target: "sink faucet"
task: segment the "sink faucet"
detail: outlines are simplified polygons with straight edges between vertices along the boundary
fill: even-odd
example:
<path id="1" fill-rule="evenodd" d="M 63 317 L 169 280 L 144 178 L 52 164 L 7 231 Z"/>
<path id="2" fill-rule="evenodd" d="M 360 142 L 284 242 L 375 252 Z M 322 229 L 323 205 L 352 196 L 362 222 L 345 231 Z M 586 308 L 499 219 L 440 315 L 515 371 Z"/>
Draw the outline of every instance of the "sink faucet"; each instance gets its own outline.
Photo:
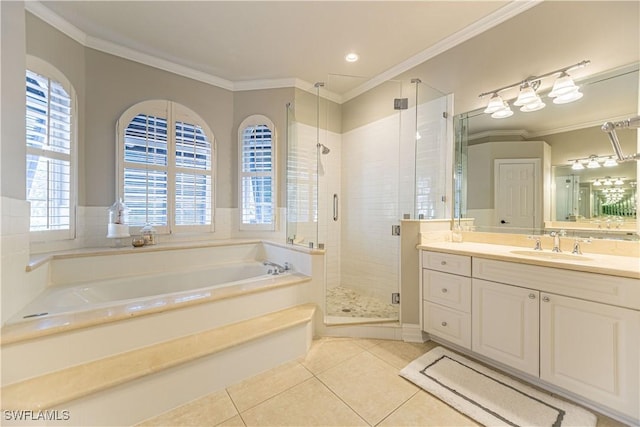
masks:
<path id="1" fill-rule="evenodd" d="M 264 261 L 262 265 L 274 267 L 273 271 L 269 270 L 270 275 L 271 274 L 276 275 L 283 273 L 288 270 L 290 270 L 290 264 L 287 262 L 284 263 L 284 266 L 281 265 L 270 261 Z"/>
<path id="2" fill-rule="evenodd" d="M 553 231 L 549 234 L 553 239 L 553 247 L 552 252 L 554 252 L 558 253 L 562 252 L 560 246 L 560 237 L 566 235 L 566 233 L 563 229 L 559 231 Z"/>
<path id="3" fill-rule="evenodd" d="M 582 255 L 582 252 L 580 247 L 580 243 L 591 243 L 591 239 L 590 238 L 586 239 L 582 239 L 576 238 L 574 242 L 572 253 L 578 255 Z"/>
<path id="4" fill-rule="evenodd" d="M 538 236 L 531 235 L 526 238 L 535 240 L 535 243 L 534 250 L 538 251 L 542 251 L 541 238 Z"/>

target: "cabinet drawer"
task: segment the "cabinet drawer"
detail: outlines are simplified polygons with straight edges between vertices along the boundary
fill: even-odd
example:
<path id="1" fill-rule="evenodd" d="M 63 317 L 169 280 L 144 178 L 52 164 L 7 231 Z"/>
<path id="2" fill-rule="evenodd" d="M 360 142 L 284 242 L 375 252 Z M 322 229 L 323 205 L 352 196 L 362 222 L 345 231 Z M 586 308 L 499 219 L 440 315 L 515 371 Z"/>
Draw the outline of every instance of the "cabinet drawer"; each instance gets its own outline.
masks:
<path id="1" fill-rule="evenodd" d="M 471 349 L 471 318 L 469 313 L 465 313 L 432 303 L 425 301 L 423 303 L 423 320 L 424 330 L 430 334 L 439 337 L 468 349 Z"/>
<path id="2" fill-rule="evenodd" d="M 423 298 L 430 301 L 458 310 L 465 312 L 470 312 L 471 306 L 471 278 L 427 269 L 423 269 Z"/>
<path id="3" fill-rule="evenodd" d="M 603 275 L 594 273 L 515 263 L 474 257 L 473 264 L 473 277 L 542 291 L 635 309 L 640 309 L 640 280 L 636 279 Z"/>
<path id="4" fill-rule="evenodd" d="M 422 267 L 443 272 L 467 276 L 471 276 L 471 257 L 462 255 L 458 255 L 443 253 L 424 251 L 422 251 Z"/>

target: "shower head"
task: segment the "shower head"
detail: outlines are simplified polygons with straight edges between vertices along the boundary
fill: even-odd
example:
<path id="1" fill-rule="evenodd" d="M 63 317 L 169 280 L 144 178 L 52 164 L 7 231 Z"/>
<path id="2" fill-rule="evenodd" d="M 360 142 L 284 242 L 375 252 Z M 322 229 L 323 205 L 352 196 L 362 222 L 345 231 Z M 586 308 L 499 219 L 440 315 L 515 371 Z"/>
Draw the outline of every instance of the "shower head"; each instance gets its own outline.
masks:
<path id="1" fill-rule="evenodd" d="M 318 143 L 317 146 L 317 148 L 322 148 L 322 154 L 325 155 L 330 153 L 330 149 L 326 146 L 323 144 Z"/>

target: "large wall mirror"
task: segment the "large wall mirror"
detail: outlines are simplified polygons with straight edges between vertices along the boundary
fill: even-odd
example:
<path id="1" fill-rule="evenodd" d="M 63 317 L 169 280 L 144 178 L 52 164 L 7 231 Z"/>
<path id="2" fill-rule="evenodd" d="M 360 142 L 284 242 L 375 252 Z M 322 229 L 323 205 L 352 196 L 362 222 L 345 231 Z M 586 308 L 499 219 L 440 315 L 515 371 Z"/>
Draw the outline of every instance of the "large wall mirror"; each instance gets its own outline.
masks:
<path id="1" fill-rule="evenodd" d="M 614 152 L 607 136 L 600 128 L 604 122 L 621 120 L 638 115 L 638 63 L 576 80 L 584 96 L 576 102 L 557 105 L 544 92 L 540 94 L 547 107 L 539 111 L 523 112 L 512 106 L 514 115 L 503 119 L 495 119 L 481 109 L 455 116 L 456 143 L 455 218 L 463 224 L 479 231 L 538 234 L 554 230 L 565 230 L 571 235 L 632 240 L 638 240 L 637 211 L 637 161 L 616 163 Z M 638 130 L 625 129 L 617 132 L 624 152 L 630 154 L 638 152 Z M 520 186 L 520 179 L 530 179 L 532 184 Z"/>

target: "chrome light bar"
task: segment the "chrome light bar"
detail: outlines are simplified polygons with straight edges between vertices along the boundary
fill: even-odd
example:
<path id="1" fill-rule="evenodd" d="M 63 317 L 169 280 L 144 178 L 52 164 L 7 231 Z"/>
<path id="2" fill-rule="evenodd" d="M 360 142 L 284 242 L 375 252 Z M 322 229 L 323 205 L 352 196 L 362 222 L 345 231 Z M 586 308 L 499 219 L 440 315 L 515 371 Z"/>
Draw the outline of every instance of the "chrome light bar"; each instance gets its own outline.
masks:
<path id="1" fill-rule="evenodd" d="M 607 133 L 610 139 L 614 151 L 618 159 L 618 162 L 635 161 L 640 161 L 640 153 L 636 153 L 631 155 L 625 156 L 620 145 L 620 143 L 616 134 L 616 129 L 633 128 L 640 128 L 640 116 L 636 116 L 625 120 L 614 122 L 606 122 L 602 125 L 601 130 Z"/>

